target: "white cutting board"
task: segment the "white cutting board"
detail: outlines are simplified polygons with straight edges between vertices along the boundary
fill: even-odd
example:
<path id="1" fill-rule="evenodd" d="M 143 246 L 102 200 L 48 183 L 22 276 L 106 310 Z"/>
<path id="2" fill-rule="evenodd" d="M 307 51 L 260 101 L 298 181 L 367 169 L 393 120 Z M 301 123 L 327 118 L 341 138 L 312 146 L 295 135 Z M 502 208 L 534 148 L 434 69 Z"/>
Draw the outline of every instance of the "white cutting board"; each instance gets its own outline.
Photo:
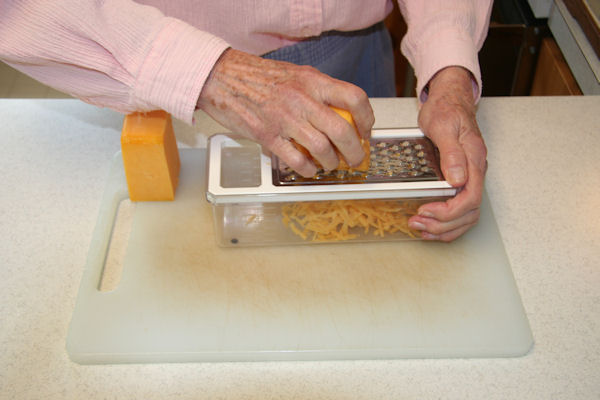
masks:
<path id="1" fill-rule="evenodd" d="M 526 354 L 534 341 L 487 197 L 483 198 L 480 223 L 460 239 L 450 244 L 414 241 L 382 243 L 305 245 L 284 247 L 218 248 L 214 242 L 211 209 L 205 198 L 205 151 L 201 149 L 180 150 L 182 161 L 180 184 L 175 202 L 136 203 L 120 281 L 115 290 L 104 292 L 98 290 L 117 207 L 127 192 L 120 153 L 115 156 L 89 253 L 67 339 L 67 350 L 72 360 L 79 363 L 287 360 L 471 357 L 510 357 Z"/>

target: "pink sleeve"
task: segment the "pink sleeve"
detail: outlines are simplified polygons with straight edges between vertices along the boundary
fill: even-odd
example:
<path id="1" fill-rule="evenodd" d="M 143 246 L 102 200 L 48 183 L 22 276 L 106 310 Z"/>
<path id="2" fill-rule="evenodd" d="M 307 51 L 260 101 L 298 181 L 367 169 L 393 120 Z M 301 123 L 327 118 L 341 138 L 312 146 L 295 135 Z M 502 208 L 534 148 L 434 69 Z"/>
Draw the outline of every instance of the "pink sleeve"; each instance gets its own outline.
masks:
<path id="1" fill-rule="evenodd" d="M 415 70 L 417 78 L 417 93 L 421 102 L 425 101 L 427 96 L 424 88 L 433 76 L 440 70 L 448 66 L 462 66 L 471 72 L 474 78 L 474 91 L 477 102 L 481 96 L 482 81 L 478 60 L 478 52 L 481 48 L 486 37 L 487 33 L 493 0 L 398 0 L 400 8 L 408 26 L 408 31 L 402 41 L 401 48 L 403 53 L 408 59 Z"/>
<path id="2" fill-rule="evenodd" d="M 27 1 L 7 0 L 0 3 L 0 59 L 40 81 L 92 104 L 108 107 L 124 113 L 162 108 L 187 123 L 191 123 L 197 97 L 214 64 L 229 45 L 221 39 L 192 27 L 179 20 L 167 17 L 155 8 L 138 4 L 130 0 L 106 0 L 101 2 L 92 0 L 33 0 Z"/>

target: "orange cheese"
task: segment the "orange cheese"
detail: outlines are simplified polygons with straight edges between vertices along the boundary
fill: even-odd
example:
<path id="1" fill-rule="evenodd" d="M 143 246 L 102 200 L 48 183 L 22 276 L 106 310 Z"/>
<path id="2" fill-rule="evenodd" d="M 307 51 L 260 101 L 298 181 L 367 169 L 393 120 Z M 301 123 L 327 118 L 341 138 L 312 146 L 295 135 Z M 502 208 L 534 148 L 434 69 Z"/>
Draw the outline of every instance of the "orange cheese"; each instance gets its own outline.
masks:
<path id="1" fill-rule="evenodd" d="M 162 201 L 174 199 L 180 170 L 180 160 L 170 114 L 163 111 L 154 111 L 143 113 L 133 113 L 126 116 L 124 120 L 121 138 L 121 147 L 130 200 L 135 201 Z"/>
<path id="2" fill-rule="evenodd" d="M 366 171 L 369 169 L 370 161 L 370 145 L 369 140 L 366 140 L 360 137 L 352 116 L 349 111 L 332 106 L 329 107 L 353 126 L 365 153 L 365 156 L 360 164 L 355 167 L 350 167 L 337 148 L 334 147 L 337 156 L 340 161 L 336 169 L 339 170 L 347 170 Z M 296 142 L 293 142 L 296 148 L 315 163 L 318 168 L 322 168 L 319 162 L 314 159 L 307 149 Z"/>

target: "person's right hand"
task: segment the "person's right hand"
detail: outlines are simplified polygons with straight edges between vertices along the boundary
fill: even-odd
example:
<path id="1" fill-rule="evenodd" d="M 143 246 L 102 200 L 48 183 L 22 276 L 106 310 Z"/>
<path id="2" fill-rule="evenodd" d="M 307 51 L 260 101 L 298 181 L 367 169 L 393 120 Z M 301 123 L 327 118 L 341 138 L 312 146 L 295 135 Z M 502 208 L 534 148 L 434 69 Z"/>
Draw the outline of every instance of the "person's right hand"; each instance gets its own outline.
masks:
<path id="1" fill-rule="evenodd" d="M 309 66 L 300 66 L 290 63 L 265 59 L 229 48 L 219 59 L 206 82 L 198 100 L 198 106 L 218 122 L 229 129 L 253 139 L 271 151 L 296 172 L 306 177 L 314 176 L 317 170 L 313 162 L 296 149 L 290 141 L 292 139 L 306 148 L 317 161 L 327 170 L 335 169 L 339 162 L 333 146 L 335 146 L 351 166 L 359 165 L 365 155 L 353 127 L 329 107 L 329 105 L 348 110 L 352 115 L 361 138 L 369 139 L 374 119 L 373 112 L 365 92 L 357 86 L 330 77 Z"/>

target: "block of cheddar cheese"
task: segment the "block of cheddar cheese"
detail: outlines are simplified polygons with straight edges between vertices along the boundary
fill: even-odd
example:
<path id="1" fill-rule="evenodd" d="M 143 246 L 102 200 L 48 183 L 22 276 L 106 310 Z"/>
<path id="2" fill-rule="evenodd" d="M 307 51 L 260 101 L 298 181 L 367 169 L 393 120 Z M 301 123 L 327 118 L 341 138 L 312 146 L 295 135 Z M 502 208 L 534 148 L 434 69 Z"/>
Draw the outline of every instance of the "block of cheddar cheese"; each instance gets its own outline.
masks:
<path id="1" fill-rule="evenodd" d="M 331 110 L 332 109 L 353 126 L 365 153 L 365 156 L 362 161 L 358 166 L 352 167 L 349 166 L 346 161 L 337 148 L 334 147 L 337 156 L 340 161 L 336 169 L 339 170 L 345 170 L 366 171 L 369 169 L 370 161 L 370 145 L 369 140 L 366 140 L 360 137 L 352 116 L 350 112 L 336 107 L 330 106 Z M 306 156 L 312 160 L 318 168 L 322 168 L 319 162 L 315 160 L 306 148 L 294 141 L 292 141 L 295 147 Z"/>
<path id="2" fill-rule="evenodd" d="M 163 110 L 148 112 L 138 112 L 127 115 L 124 120 L 121 138 L 121 147 L 130 200 L 135 201 L 161 201 L 174 200 L 176 188 L 177 188 L 180 168 L 180 159 L 172 124 L 171 116 Z"/>

